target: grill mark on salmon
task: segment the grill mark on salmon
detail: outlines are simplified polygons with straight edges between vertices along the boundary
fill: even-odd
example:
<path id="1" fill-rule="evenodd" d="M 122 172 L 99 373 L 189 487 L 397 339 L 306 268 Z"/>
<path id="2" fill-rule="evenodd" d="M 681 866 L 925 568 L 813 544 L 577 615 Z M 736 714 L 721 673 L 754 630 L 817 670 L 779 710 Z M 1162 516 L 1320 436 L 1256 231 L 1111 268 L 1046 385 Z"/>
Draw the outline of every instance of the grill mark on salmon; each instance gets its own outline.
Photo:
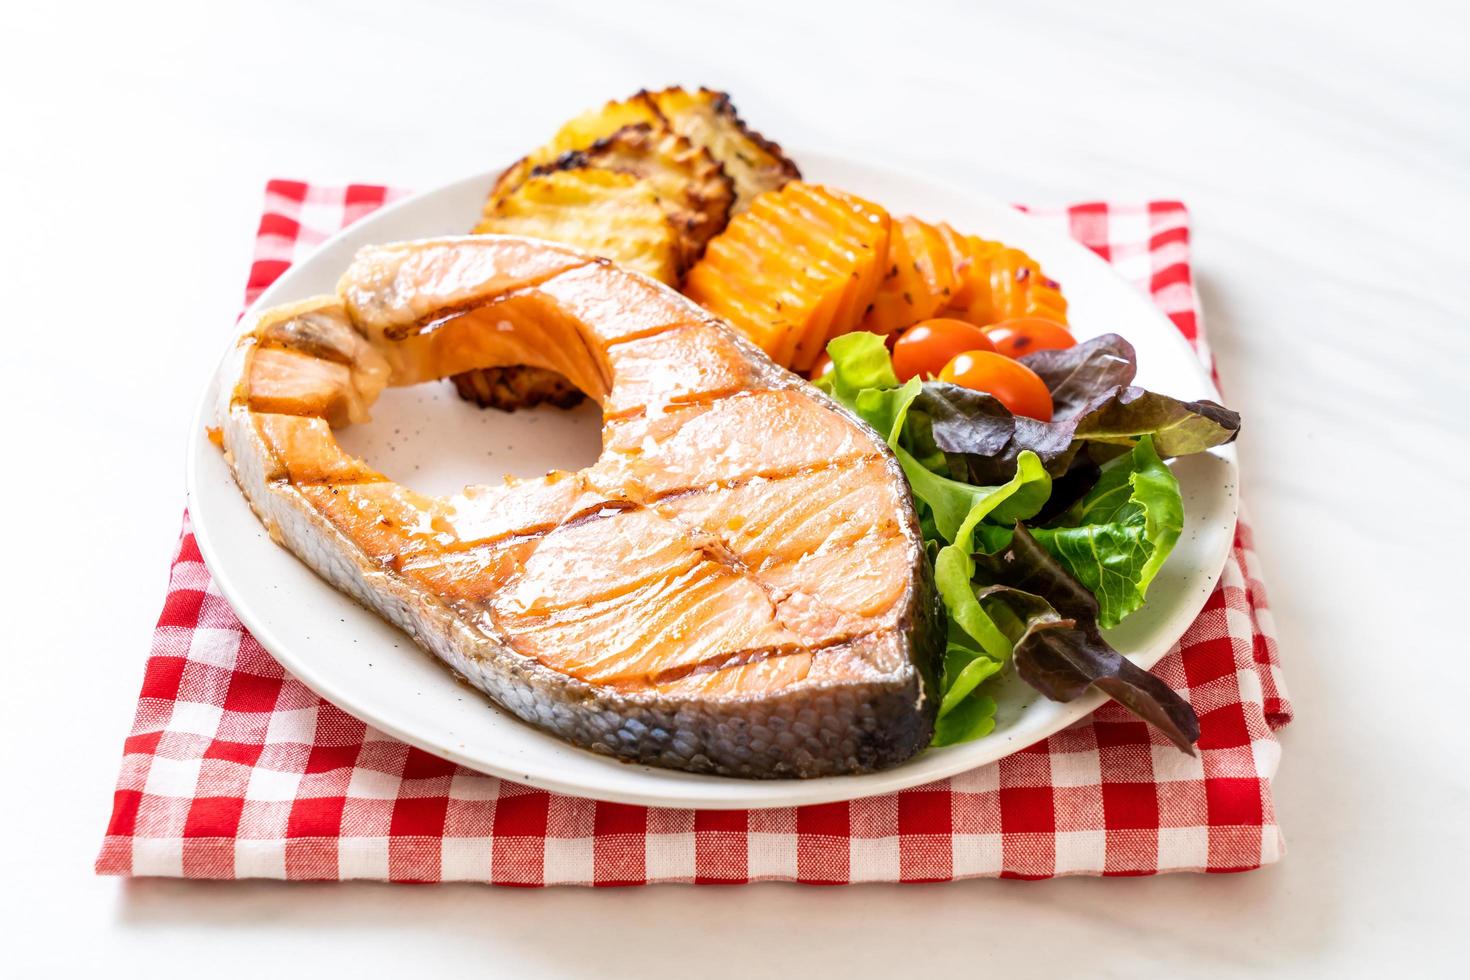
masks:
<path id="1" fill-rule="evenodd" d="M 733 397 L 742 393 L 741 389 L 733 387 L 715 391 L 671 396 L 662 408 L 674 408 L 707 405 L 721 399 Z M 642 405 L 619 411 L 604 412 L 604 418 L 609 421 L 619 421 L 646 418 L 649 414 L 648 406 Z"/>
<path id="2" fill-rule="evenodd" d="M 565 528 L 573 528 L 597 521 L 606 519 L 618 513 L 636 509 L 638 505 L 630 501 L 624 500 L 611 499 L 595 505 L 590 506 L 568 518 L 559 526 Z"/>
<path id="3" fill-rule="evenodd" d="M 371 247 L 360 252 L 334 295 L 264 312 L 249 323 L 224 370 L 220 408 L 224 447 L 237 480 L 270 532 L 324 577 L 391 621 L 514 714 L 595 751 L 692 771 L 772 778 L 866 771 L 895 764 L 927 745 L 935 707 L 931 678 L 942 649 L 935 599 L 905 481 L 878 435 L 668 288 L 559 246 L 499 235 Z M 412 384 L 470 370 L 523 363 L 558 371 L 602 404 L 605 450 L 592 468 L 434 498 L 416 493 L 339 449 L 331 428 L 363 420 L 384 384 Z"/>
<path id="4" fill-rule="evenodd" d="M 654 503 L 706 492 L 712 489 L 734 489 L 759 481 L 775 481 L 817 474 L 855 464 L 880 461 L 882 457 L 877 454 L 868 454 L 834 460 L 788 467 L 778 467 L 739 477 L 699 486 L 678 487 L 649 494 L 640 499 L 647 503 Z"/>

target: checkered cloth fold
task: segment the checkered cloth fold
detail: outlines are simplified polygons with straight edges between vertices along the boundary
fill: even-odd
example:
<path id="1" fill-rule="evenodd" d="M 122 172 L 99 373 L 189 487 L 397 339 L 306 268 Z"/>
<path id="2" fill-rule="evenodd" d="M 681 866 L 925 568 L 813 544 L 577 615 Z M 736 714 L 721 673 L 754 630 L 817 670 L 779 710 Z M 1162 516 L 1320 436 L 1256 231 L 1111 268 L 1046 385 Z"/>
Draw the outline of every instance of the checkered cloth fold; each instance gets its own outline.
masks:
<path id="1" fill-rule="evenodd" d="M 1139 875 L 1173 871 L 1242 871 L 1273 862 L 1283 853 L 1270 792 L 1280 753 L 1274 733 L 1292 718 L 1280 674 L 1274 632 L 1248 529 L 1242 521 L 1229 559 L 1205 609 L 1155 671 L 1190 700 L 1201 718 L 1200 755 L 1190 759 L 1113 703 L 1054 736 L 987 767 L 896 794 L 826 805 L 746 812 L 647 808 L 568 797 L 481 775 L 394 740 L 328 704 L 283 670 L 245 630 L 209 577 L 186 519 L 155 636 L 97 870 L 103 874 L 205 878 L 367 879 L 489 882 L 512 885 L 588 884 L 921 881 L 979 877 L 1041 878 L 1072 874 Z M 1149 294 L 1210 364 L 1191 280 L 1187 212 L 1177 201 L 1135 206 L 1099 203 L 1031 212 L 1090 246 Z M 247 294 L 249 301 L 328 234 L 379 207 L 396 193 L 379 186 L 315 187 L 299 182 L 271 181 Z"/>

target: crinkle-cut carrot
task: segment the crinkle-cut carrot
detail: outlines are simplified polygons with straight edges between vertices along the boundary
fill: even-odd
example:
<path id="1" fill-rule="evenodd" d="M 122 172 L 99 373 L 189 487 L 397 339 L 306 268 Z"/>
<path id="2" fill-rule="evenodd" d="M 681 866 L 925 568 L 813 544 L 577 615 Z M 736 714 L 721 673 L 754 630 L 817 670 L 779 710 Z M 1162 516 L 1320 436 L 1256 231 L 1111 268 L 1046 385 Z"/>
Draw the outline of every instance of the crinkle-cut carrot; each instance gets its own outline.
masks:
<path id="1" fill-rule="evenodd" d="M 827 340 L 857 327 L 878 289 L 889 253 L 890 217 L 883 208 L 845 192 L 794 180 L 781 188 L 756 196 L 749 209 L 734 217 L 725 231 L 711 240 L 701 261 L 691 269 L 685 281 L 685 293 L 713 313 L 729 321 L 780 364 L 802 371 L 808 370 L 824 350 Z"/>
<path id="2" fill-rule="evenodd" d="M 947 238 L 941 228 L 912 217 L 893 219 L 887 264 L 881 283 L 859 329 L 887 335 L 934 316 L 948 305 L 958 281 Z"/>
<path id="3" fill-rule="evenodd" d="M 1055 281 L 1045 276 L 1038 264 L 1021 250 L 973 236 L 964 236 L 963 243 L 965 261 L 959 275 L 960 283 L 945 313 L 979 326 L 985 326 L 1004 320 L 1026 316 L 1042 317 L 1066 325 L 1067 303 Z"/>

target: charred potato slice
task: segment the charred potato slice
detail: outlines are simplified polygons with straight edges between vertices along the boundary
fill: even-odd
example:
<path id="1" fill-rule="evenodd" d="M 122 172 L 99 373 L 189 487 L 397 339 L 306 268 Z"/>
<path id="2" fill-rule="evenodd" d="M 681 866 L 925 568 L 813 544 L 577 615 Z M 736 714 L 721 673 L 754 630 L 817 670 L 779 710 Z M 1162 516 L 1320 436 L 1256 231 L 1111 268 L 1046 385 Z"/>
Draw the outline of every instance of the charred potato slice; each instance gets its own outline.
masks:
<path id="1" fill-rule="evenodd" d="M 536 168 L 532 173 L 538 175 L 561 170 L 595 167 L 630 174 L 649 182 L 680 235 L 685 267 L 698 260 L 709 240 L 725 228 L 734 199 L 733 182 L 705 148 L 694 144 L 663 126 L 641 123 L 628 126 L 582 150 L 569 151 L 553 162 Z"/>
<path id="2" fill-rule="evenodd" d="M 584 400 L 584 394 L 557 372 L 527 365 L 517 365 L 508 367 L 486 368 L 454 375 L 452 380 L 461 397 L 484 408 L 491 407 L 509 412 L 548 403 L 560 408 L 572 408 Z"/>
<path id="3" fill-rule="evenodd" d="M 683 272 L 681 241 L 650 184 L 630 174 L 592 168 L 557 171 L 531 177 L 492 206 L 473 232 L 522 235 L 574 246 L 671 285 L 677 285 Z"/>
<path id="4" fill-rule="evenodd" d="M 800 172 L 796 165 L 783 154 L 780 147 L 747 127 L 737 114 L 727 94 L 703 88 L 693 91 L 675 87 L 656 92 L 644 93 L 673 131 L 708 150 L 734 182 L 736 197 L 733 212 L 743 212 L 755 197 L 766 191 L 778 189 L 789 181 L 800 179 Z"/>
<path id="5" fill-rule="evenodd" d="M 702 255 L 710 239 L 724 229 L 731 214 L 747 207 L 755 196 L 801 176 L 777 145 L 746 128 L 724 93 L 668 88 L 659 92 L 642 92 L 585 113 L 566 123 L 549 142 L 515 163 L 498 178 L 484 206 L 484 217 L 475 231 L 525 234 L 574 244 L 674 285 Z M 567 408 L 581 400 L 581 394 L 556 373 L 523 365 L 466 372 L 452 379 L 461 396 L 482 406 L 510 411 L 547 402 Z M 565 176 L 572 172 L 587 174 L 612 173 L 632 179 L 643 190 L 635 190 L 624 180 Z M 664 223 L 655 222 L 648 196 L 662 209 Z"/>
<path id="6" fill-rule="evenodd" d="M 502 199 L 522 184 L 536 167 L 550 163 L 569 151 L 583 149 L 629 125 L 641 123 L 656 124 L 662 121 L 658 111 L 641 91 L 629 99 L 609 102 L 600 108 L 587 111 L 564 124 L 550 141 L 509 167 L 497 180 L 485 205 L 486 215 Z"/>

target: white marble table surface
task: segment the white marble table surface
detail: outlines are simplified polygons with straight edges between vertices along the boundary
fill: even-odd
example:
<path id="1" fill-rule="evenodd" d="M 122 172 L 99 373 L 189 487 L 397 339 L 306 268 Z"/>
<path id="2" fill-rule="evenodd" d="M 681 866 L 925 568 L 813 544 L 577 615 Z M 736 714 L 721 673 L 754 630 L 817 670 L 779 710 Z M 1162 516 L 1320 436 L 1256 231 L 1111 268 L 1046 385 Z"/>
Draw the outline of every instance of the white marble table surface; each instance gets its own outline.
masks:
<path id="1" fill-rule="evenodd" d="M 0 39 L 0 267 L 5 289 L 5 533 L 0 834 L 0 971 L 12 976 L 252 976 L 346 970 L 359 977 L 470 971 L 520 977 L 822 974 L 839 964 L 846 976 L 1447 975 L 1465 967 L 1470 814 L 1466 711 L 1470 341 L 1470 25 L 1463 4 L 1084 3 L 814 5 L 786 2 L 649 4 L 289 2 L 8 6 Z M 747 117 L 784 140 L 934 173 L 1018 202 L 1178 196 L 1194 208 L 1198 276 L 1229 401 L 1244 413 L 1243 472 L 1297 710 L 1276 792 L 1290 852 L 1279 867 L 1242 876 L 905 887 L 576 890 L 118 882 L 90 874 L 181 511 L 183 449 L 189 410 L 238 308 L 263 183 L 270 175 L 428 186 L 492 164 L 583 106 L 646 84 L 679 81 L 732 89 Z"/>

